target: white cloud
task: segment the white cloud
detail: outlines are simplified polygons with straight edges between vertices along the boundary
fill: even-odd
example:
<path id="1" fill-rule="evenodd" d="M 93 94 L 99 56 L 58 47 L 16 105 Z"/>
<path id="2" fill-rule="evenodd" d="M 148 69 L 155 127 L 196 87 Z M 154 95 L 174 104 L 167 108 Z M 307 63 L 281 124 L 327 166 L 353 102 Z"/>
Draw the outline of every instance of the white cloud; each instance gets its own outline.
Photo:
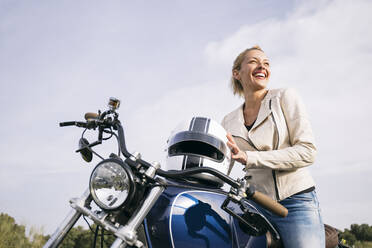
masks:
<path id="1" fill-rule="evenodd" d="M 164 161 L 164 155 L 162 152 L 166 146 L 166 142 L 171 132 L 176 126 L 180 122 L 194 116 L 207 116 L 220 122 L 225 114 L 230 111 L 232 106 L 238 106 L 240 100 L 233 97 L 230 90 L 227 86 L 227 80 L 225 81 L 201 83 L 195 86 L 182 88 L 168 91 L 166 94 L 155 102 L 146 104 L 139 108 L 128 117 L 122 116 L 122 118 L 126 118 L 128 141 L 129 149 L 140 151 L 145 157 L 153 160 Z"/>
<path id="2" fill-rule="evenodd" d="M 273 19 L 247 26 L 243 26 L 229 37 L 221 41 L 210 42 L 205 49 L 206 58 L 210 66 L 217 68 L 230 68 L 233 60 L 239 52 L 255 44 L 259 44 L 272 59 L 274 72 L 272 81 L 299 81 L 301 88 L 308 82 L 311 87 L 317 86 L 320 90 L 335 86 L 337 80 L 342 80 L 341 84 L 345 86 L 347 80 L 358 81 L 368 76 L 368 64 L 372 59 L 370 52 L 372 48 L 372 31 L 369 27 L 372 18 L 369 12 L 372 6 L 370 1 L 359 0 L 361 1 L 332 1 L 325 4 L 323 0 L 316 5 L 305 6 L 313 11 L 307 11 L 302 4 L 284 20 Z M 280 83 L 285 86 L 288 84 Z"/>

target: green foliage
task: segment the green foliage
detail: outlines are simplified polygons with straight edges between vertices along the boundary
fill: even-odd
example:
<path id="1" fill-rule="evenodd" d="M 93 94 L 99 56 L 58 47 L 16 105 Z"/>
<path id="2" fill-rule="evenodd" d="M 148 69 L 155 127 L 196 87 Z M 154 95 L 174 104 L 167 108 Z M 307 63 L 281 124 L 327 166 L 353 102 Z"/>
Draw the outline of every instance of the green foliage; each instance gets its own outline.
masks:
<path id="1" fill-rule="evenodd" d="M 345 229 L 345 231 L 341 233 L 340 234 L 340 238 L 346 241 L 346 244 L 351 246 L 355 244 L 356 240 L 357 241 L 355 236 L 354 234 L 349 231 L 351 230 Z"/>
<path id="2" fill-rule="evenodd" d="M 352 246 L 359 247 L 370 247 L 372 248 L 372 243 L 369 241 L 372 241 L 372 227 L 367 224 L 360 224 L 362 225 L 357 224 L 353 224 L 350 226 L 350 230 L 345 228 L 344 232 L 340 232 L 340 238 L 341 238 L 346 241 L 347 244 Z"/>
<path id="3" fill-rule="evenodd" d="M 38 230 L 32 227 L 31 227 L 29 232 L 29 236 L 31 241 L 31 243 L 30 247 L 33 248 L 42 248 L 43 246 L 50 237 L 49 235 L 45 236 L 42 234 L 43 232 L 42 230 Z"/>
<path id="4" fill-rule="evenodd" d="M 0 213 L 0 248 L 41 248 L 51 236 L 47 235 L 48 236 L 43 235 L 41 231 L 38 231 L 32 228 L 31 229 L 28 238 L 25 232 L 25 226 L 16 224 L 14 218 L 4 213 Z M 94 235 L 91 230 L 87 230 L 80 226 L 72 228 L 59 247 L 62 248 L 91 248 L 94 240 Z M 110 247 L 116 238 L 106 232 L 103 239 L 103 247 Z M 99 231 L 96 242 L 96 246 L 100 248 L 101 240 L 101 231 Z M 96 230 L 97 225 L 92 225 L 92 230 Z"/>
<path id="5" fill-rule="evenodd" d="M 78 227 L 72 228 L 62 243 L 59 247 L 64 248 L 88 248 L 92 247 L 93 242 L 94 238 L 94 234 L 89 230 L 83 229 L 83 227 L 79 226 Z M 110 247 L 113 242 L 114 242 L 115 238 L 113 235 L 108 235 L 107 231 L 103 239 L 104 240 L 103 245 L 103 247 Z M 97 237 L 96 243 L 97 247 L 100 247 L 101 237 L 101 233 L 100 231 Z M 96 231 L 96 225 L 92 225 L 92 230 Z"/>
<path id="6" fill-rule="evenodd" d="M 356 240 L 365 241 L 372 241 L 372 226 L 370 226 L 367 224 L 362 224 L 360 225 L 356 224 L 352 224 L 351 227 L 351 231 L 355 236 L 358 239 Z"/>
<path id="7" fill-rule="evenodd" d="M 25 226 L 16 224 L 14 218 L 6 214 L 2 213 L 0 215 L 0 248 L 13 248 L 18 247 L 16 248 L 30 247 L 30 243 L 25 234 Z"/>
<path id="8" fill-rule="evenodd" d="M 353 247 L 356 248 L 372 248 L 372 242 L 364 241 L 366 242 L 361 241 L 357 241 L 354 245 Z"/>

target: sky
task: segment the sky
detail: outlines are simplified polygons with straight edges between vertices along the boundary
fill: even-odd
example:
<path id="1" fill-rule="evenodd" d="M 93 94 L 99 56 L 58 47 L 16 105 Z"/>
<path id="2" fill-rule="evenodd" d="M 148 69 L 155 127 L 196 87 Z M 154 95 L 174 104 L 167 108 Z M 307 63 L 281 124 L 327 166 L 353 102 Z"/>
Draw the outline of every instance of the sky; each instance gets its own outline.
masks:
<path id="1" fill-rule="evenodd" d="M 82 194 L 87 187 L 90 173 L 99 160 L 95 159 L 87 165 L 75 151 L 82 131 L 73 127 L 59 128 L 58 122 L 83 119 L 84 113 L 105 110 L 110 96 L 121 99 L 120 117 L 125 129 L 128 149 L 132 152 L 139 151 L 144 159 L 164 163 L 167 137 L 179 122 L 192 116 L 208 116 L 220 122 L 224 116 L 242 104 L 242 99 L 232 94 L 229 85 L 232 62 L 243 49 L 259 44 L 271 60 L 272 72 L 269 88 L 293 87 L 300 93 L 309 112 L 318 150 L 315 164 L 309 167 L 316 183 L 324 221 L 340 229 L 346 228 L 355 223 L 372 225 L 372 199 L 370 191 L 372 187 L 371 147 L 372 139 L 370 128 L 372 108 L 370 103 L 372 51 L 371 1 L 363 0 L 307 1 L 303 0 L 223 1 L 185 1 L 177 0 L 151 1 L 52 1 L 0 0 L 0 104 L 2 112 L 0 119 L 0 212 L 5 212 L 14 217 L 18 223 L 39 228 L 50 234 L 63 219 L 69 210 L 68 199 Z M 96 149 L 102 155 L 107 156 L 117 149 L 113 140 Z M 241 168 L 237 167 L 233 169 L 233 177 L 241 176 Z M 95 132 L 89 132 L 86 137 L 92 142 L 96 139 Z"/>

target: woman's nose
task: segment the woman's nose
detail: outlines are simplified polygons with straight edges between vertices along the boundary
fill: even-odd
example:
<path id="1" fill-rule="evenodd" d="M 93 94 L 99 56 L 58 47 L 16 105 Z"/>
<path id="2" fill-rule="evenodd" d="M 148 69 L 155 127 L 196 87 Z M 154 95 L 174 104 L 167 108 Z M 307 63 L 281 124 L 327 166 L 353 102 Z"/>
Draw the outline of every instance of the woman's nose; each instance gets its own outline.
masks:
<path id="1" fill-rule="evenodd" d="M 263 61 L 259 61 L 258 64 L 258 68 L 261 69 L 266 69 L 265 63 Z"/>
<path id="2" fill-rule="evenodd" d="M 258 68 L 261 69 L 265 68 L 263 63 L 259 62 L 258 64 Z"/>

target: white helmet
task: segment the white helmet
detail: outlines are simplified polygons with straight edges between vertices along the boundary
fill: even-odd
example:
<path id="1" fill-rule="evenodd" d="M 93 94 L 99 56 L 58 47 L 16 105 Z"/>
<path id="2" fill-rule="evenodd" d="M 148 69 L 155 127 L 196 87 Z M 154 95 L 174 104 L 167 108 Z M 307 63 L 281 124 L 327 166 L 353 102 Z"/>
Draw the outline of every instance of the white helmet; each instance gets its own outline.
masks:
<path id="1" fill-rule="evenodd" d="M 179 124 L 173 132 L 167 142 L 167 152 L 165 170 L 183 170 L 195 167 L 211 167 L 227 175 L 231 160 L 231 155 L 230 150 L 227 145 L 226 131 L 219 123 L 209 118 L 203 117 L 194 117 L 189 121 L 185 121 Z M 223 181 L 209 174 L 200 174 L 191 178 L 200 182 L 215 186 L 223 186 Z"/>

